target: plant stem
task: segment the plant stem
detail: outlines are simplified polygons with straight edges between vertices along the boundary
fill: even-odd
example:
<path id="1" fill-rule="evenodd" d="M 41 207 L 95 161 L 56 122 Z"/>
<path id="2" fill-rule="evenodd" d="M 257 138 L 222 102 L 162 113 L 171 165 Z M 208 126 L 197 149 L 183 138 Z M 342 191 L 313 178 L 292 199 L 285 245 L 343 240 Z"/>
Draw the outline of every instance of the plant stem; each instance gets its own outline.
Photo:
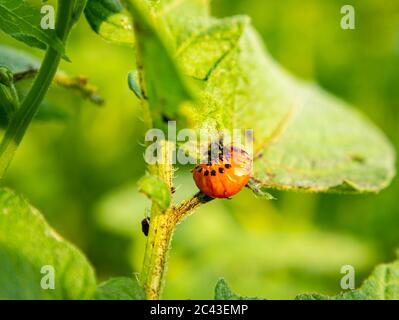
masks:
<path id="1" fill-rule="evenodd" d="M 37 76 L 29 92 L 23 101 L 20 107 L 12 118 L 7 128 L 0 146 L 0 178 L 3 178 L 13 158 L 16 151 L 26 132 L 28 127 L 36 113 L 55 75 L 62 55 L 54 49 L 49 46 Z M 59 4 L 57 12 L 57 20 L 56 33 L 59 38 L 65 43 L 69 33 L 71 25 L 71 19 L 75 2 L 74 0 L 59 0 Z"/>
<path id="2" fill-rule="evenodd" d="M 161 291 L 163 282 L 163 278 L 169 246 L 173 231 L 169 222 L 169 213 L 171 208 L 162 211 L 154 201 L 151 209 L 150 226 L 141 276 L 141 282 L 145 289 L 146 293 L 148 299 L 157 299 Z M 160 160 L 157 164 L 149 166 L 150 174 L 158 177 L 168 185 L 170 191 L 173 187 L 172 182 L 173 171 L 171 155 L 172 145 L 169 141 L 160 141 Z"/>
<path id="3" fill-rule="evenodd" d="M 144 288 L 148 300 L 155 300 L 159 299 L 163 288 L 164 280 L 170 245 L 174 229 L 174 225 L 171 219 L 170 209 L 163 213 L 157 214 L 156 215 L 153 209 L 151 215 L 150 229 L 148 237 L 141 276 L 141 282 Z"/>
<path id="4" fill-rule="evenodd" d="M 177 206 L 171 206 L 165 210 L 161 210 L 157 204 L 153 201 L 151 210 L 150 223 L 142 270 L 140 277 L 140 281 L 145 290 L 147 299 L 152 300 L 156 300 L 160 298 L 162 292 L 167 265 L 168 256 L 174 231 L 177 225 L 196 208 L 213 199 L 199 193 L 192 198 L 186 201 Z M 143 50 L 141 41 L 144 37 L 140 33 L 145 32 L 136 22 L 132 24 L 136 38 L 136 61 L 139 83 L 141 90 L 141 103 L 143 111 L 143 118 L 146 128 L 150 130 L 153 126 L 153 122 L 150 105 L 148 100 L 143 57 Z M 172 156 L 172 149 L 174 146 L 171 142 L 165 141 L 161 141 L 161 157 L 162 161 L 157 164 L 148 166 L 148 170 L 150 174 L 156 176 L 165 182 L 171 191 L 173 187 L 172 180 L 173 175 Z M 126 0 L 125 4 L 133 19 L 135 10 L 130 0 Z"/>
<path id="5" fill-rule="evenodd" d="M 152 300 L 157 300 L 161 296 L 164 283 L 164 278 L 167 267 L 167 262 L 173 234 L 176 227 L 179 223 L 201 205 L 214 199 L 199 193 L 198 194 L 176 206 L 173 206 L 164 212 L 160 213 L 155 210 L 151 215 L 150 229 L 147 242 L 146 249 L 141 277 L 141 281 L 146 293 L 147 299 Z"/>
<path id="6" fill-rule="evenodd" d="M 173 217 L 174 215 L 174 224 L 176 225 L 179 223 L 191 214 L 196 209 L 202 205 L 214 199 L 200 192 L 199 192 L 191 198 L 187 200 L 183 201 L 183 202 L 173 208 L 174 210 Z"/>

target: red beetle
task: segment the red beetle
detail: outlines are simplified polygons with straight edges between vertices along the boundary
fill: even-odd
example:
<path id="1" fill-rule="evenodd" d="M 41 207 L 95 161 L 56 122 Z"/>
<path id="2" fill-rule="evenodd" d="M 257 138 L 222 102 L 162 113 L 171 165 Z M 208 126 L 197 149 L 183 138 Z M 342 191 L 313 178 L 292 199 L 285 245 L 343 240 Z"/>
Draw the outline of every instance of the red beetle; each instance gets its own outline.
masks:
<path id="1" fill-rule="evenodd" d="M 213 198 L 228 198 L 236 194 L 247 184 L 251 177 L 252 165 L 252 159 L 244 149 L 232 145 L 223 147 L 221 144 L 217 159 L 212 159 L 208 163 L 200 164 L 193 169 L 193 178 L 198 188 L 205 194 Z M 208 156 L 211 154 L 208 151 Z"/>

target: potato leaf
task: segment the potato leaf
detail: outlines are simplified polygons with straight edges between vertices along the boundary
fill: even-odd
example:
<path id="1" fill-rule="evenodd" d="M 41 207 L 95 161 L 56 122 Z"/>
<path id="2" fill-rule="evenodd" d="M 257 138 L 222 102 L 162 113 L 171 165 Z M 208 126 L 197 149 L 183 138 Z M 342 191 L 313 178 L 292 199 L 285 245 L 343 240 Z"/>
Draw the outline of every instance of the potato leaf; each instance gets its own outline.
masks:
<path id="1" fill-rule="evenodd" d="M 2 188 L 0 194 L 0 299 L 93 299 L 95 288 L 95 277 L 93 269 L 82 253 L 75 247 L 60 237 L 47 223 L 37 209 L 33 208 L 24 198 L 7 189 Z M 41 285 L 51 284 L 51 280 L 46 281 L 45 275 L 51 277 L 50 272 L 54 272 L 54 290 Z"/>
<path id="2" fill-rule="evenodd" d="M 210 16 L 210 0 L 164 0 L 160 1 L 146 0 L 147 3 L 151 10 L 153 19 L 158 20 L 158 24 L 162 24 L 167 29 L 166 32 L 171 35 L 171 39 L 176 39 L 177 42 L 182 41 L 180 37 L 188 32 L 190 28 L 195 27 L 195 23 L 191 24 L 187 24 L 187 18 L 194 19 L 193 22 L 198 19 L 208 19 Z"/>
<path id="3" fill-rule="evenodd" d="M 25 95 L 30 87 L 30 83 L 24 80 L 30 80 L 35 77 L 40 66 L 40 60 L 34 56 L 23 51 L 4 45 L 0 45 L 0 66 L 6 66 L 13 74 L 14 81 L 17 86 L 18 92 L 21 98 Z M 98 92 L 97 87 L 90 83 L 87 78 L 81 76 L 77 77 L 72 77 L 62 71 L 58 71 L 54 79 L 53 83 L 63 88 L 68 89 L 79 94 L 79 95 L 95 104 L 100 105 L 104 102 Z M 43 120 L 66 119 L 69 113 L 66 107 L 51 102 L 47 96 L 43 102 L 35 118 Z M 0 110 L 0 126 L 4 125 L 8 122 L 4 110 Z M 50 90 L 50 95 L 55 90 L 53 85 Z"/>
<path id="4" fill-rule="evenodd" d="M 88 0 L 77 0 L 76 2 L 75 0 L 75 5 L 73 10 L 72 19 L 71 23 L 73 24 L 77 23 L 81 16 L 87 4 Z"/>
<path id="5" fill-rule="evenodd" d="M 99 285 L 96 292 L 95 296 L 96 300 L 145 300 L 145 293 L 143 288 L 141 287 L 136 279 L 124 277 L 118 278 L 113 278 Z"/>
<path id="6" fill-rule="evenodd" d="M 180 36 L 184 41 L 180 43 L 176 51 L 177 60 L 181 62 L 185 74 L 195 80 L 201 93 L 201 100 L 192 113 L 193 118 L 191 122 L 197 129 L 204 128 L 216 131 L 237 128 L 254 130 L 254 177 L 263 187 L 287 190 L 301 190 L 315 192 L 377 192 L 388 185 L 395 173 L 394 165 L 395 154 L 391 145 L 382 133 L 367 119 L 352 107 L 313 84 L 308 84 L 293 77 L 274 61 L 263 46 L 257 33 L 251 26 L 248 18 L 239 16 L 225 19 L 186 20 L 187 28 Z"/>
<path id="7" fill-rule="evenodd" d="M 170 205 L 171 201 L 171 192 L 167 184 L 162 180 L 156 176 L 152 175 L 146 175 L 138 181 L 139 187 L 139 191 L 143 193 L 158 204 L 161 209 L 163 210 L 167 209 Z"/>
<path id="8" fill-rule="evenodd" d="M 295 299 L 298 300 L 399 300 L 399 260 L 394 261 L 394 262 L 377 266 L 369 277 L 363 282 L 362 286 L 358 289 L 347 291 L 334 296 L 329 296 L 317 293 L 303 294 L 298 295 Z M 243 297 L 231 291 L 224 279 L 220 279 L 217 284 L 215 290 L 215 300 L 256 300 L 259 298 L 253 298 Z"/>
<path id="9" fill-rule="evenodd" d="M 4 45 L 0 45 L 0 66 L 6 66 L 14 73 L 20 73 L 24 72 L 28 70 L 37 70 L 40 66 L 40 60 L 34 56 L 23 51 Z"/>
<path id="10" fill-rule="evenodd" d="M 192 96 L 172 56 L 170 49 L 163 40 L 166 36 L 161 36 L 159 32 L 150 20 L 148 9 L 139 2 L 135 0 L 128 1 L 128 8 L 132 15 L 135 22 L 137 47 L 139 57 L 138 62 L 139 71 L 144 70 L 144 79 L 146 94 L 142 99 L 148 99 L 151 114 L 153 121 L 155 127 L 164 127 L 164 120 L 179 120 L 184 121 L 184 102 L 191 100 Z"/>
<path id="11" fill-rule="evenodd" d="M 215 290 L 215 294 L 214 299 L 217 300 L 265 300 L 260 298 L 254 297 L 249 297 L 241 296 L 233 292 L 230 288 L 227 283 L 224 279 L 219 279 L 216 285 Z"/>
<path id="12" fill-rule="evenodd" d="M 383 264 L 376 267 L 368 279 L 366 279 L 360 288 L 355 290 L 344 292 L 335 296 L 329 296 L 318 294 L 301 294 L 296 297 L 297 300 L 399 300 L 399 260 L 388 264 Z"/>
<path id="13" fill-rule="evenodd" d="M 51 47 L 64 56 L 65 51 L 63 43 L 56 35 L 54 30 L 46 30 L 42 29 L 40 24 L 42 17 L 40 10 L 31 6 L 24 0 L 2 0 L 0 3 L 0 29 L 16 39 L 30 46 L 36 47 L 41 49 L 45 49 L 50 46 Z"/>
<path id="14" fill-rule="evenodd" d="M 92 29 L 104 39 L 113 43 L 132 46 L 135 42 L 132 26 L 132 22 L 130 17 L 119 0 L 88 0 L 84 13 L 85 13 L 86 18 Z"/>

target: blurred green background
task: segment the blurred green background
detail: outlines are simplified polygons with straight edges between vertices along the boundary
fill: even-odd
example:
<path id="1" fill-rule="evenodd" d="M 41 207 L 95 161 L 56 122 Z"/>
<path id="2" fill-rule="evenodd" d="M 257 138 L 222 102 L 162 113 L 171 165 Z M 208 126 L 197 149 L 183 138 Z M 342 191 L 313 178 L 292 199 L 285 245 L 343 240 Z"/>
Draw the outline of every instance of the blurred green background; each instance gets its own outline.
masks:
<path id="1" fill-rule="evenodd" d="M 83 18 L 72 33 L 67 52 L 74 63 L 62 63 L 62 68 L 72 75 L 86 75 L 97 85 L 107 104 L 97 107 L 62 89 L 53 89 L 51 93 L 52 102 L 60 105 L 65 112 L 55 121 L 37 121 L 31 127 L 9 171 L 6 184 L 25 195 L 39 208 L 57 231 L 84 251 L 96 269 L 99 281 L 114 276 L 127 276 L 140 271 L 145 242 L 139 225 L 149 207 L 148 200 L 137 191 L 136 183 L 145 170 L 142 154 L 143 129 L 138 101 L 127 87 L 127 72 L 134 68 L 134 49 L 108 44 L 91 31 Z M 330 294 L 340 292 L 341 266 L 351 264 L 356 268 L 356 286 L 369 273 L 375 264 L 393 259 L 399 244 L 399 182 L 396 178 L 392 185 L 378 195 L 344 196 L 273 192 L 278 201 L 257 200 L 247 189 L 230 201 L 215 201 L 203 207 L 179 226 L 174 236 L 164 298 L 212 298 L 214 285 L 219 277 L 225 277 L 234 290 L 244 295 L 291 299 L 298 293 L 313 291 Z M 221 17 L 236 14 L 248 14 L 264 39 L 266 45 L 276 60 L 297 76 L 315 82 L 361 109 L 399 146 L 399 2 L 395 0 L 331 1 L 315 0 L 304 1 L 294 0 L 213 0 L 213 14 Z M 177 200 L 191 196 L 196 190 L 187 168 L 176 171 Z M 345 4 L 354 4 L 356 12 L 356 30 L 341 30 L 340 25 L 340 8 Z M 27 50 L 24 46 L 1 34 L 0 41 Z"/>

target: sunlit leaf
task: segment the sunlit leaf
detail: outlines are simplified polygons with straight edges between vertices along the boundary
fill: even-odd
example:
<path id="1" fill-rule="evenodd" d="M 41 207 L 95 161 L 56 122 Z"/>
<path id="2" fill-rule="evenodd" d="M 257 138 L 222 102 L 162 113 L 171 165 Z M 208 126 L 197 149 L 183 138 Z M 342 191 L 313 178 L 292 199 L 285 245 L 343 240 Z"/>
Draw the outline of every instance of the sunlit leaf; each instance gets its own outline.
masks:
<path id="1" fill-rule="evenodd" d="M 65 52 L 63 43 L 56 35 L 54 30 L 46 30 L 42 29 L 40 24 L 42 16 L 39 9 L 33 7 L 24 0 L 2 0 L 0 3 L 0 29 L 16 39 L 30 46 L 36 47 L 41 49 L 45 49 L 49 46 L 62 54 Z"/>
<path id="2" fill-rule="evenodd" d="M 203 128 L 217 132 L 222 129 L 254 129 L 254 178 L 262 183 L 262 187 L 289 190 L 302 190 L 316 192 L 376 192 L 387 186 L 395 174 L 394 165 L 395 156 L 392 146 L 379 129 L 352 107 L 313 84 L 309 84 L 294 78 L 290 75 L 270 57 L 247 18 L 241 16 L 219 20 L 211 19 L 197 21 L 197 32 L 190 28 L 194 23 L 191 19 L 187 19 L 189 33 L 184 35 L 186 39 L 176 50 L 177 59 L 182 65 L 186 75 L 196 80 L 201 94 L 201 102 L 194 110 L 191 123 L 198 129 Z"/>
<path id="3" fill-rule="evenodd" d="M 33 208 L 24 198 L 7 189 L 2 188 L 0 194 L 0 299 L 93 299 L 95 288 L 95 277 L 92 267 L 82 253 L 75 247 L 60 237 L 47 223 L 37 209 Z M 51 276 L 46 270 L 54 270 L 54 289 L 42 288 L 41 282 L 46 283 L 43 277 L 47 274 Z"/>
<path id="4" fill-rule="evenodd" d="M 139 284 L 137 280 L 132 278 L 121 277 L 119 278 L 113 278 L 99 285 L 96 292 L 95 296 L 96 300 L 145 300 L 145 293 L 143 288 Z"/>
<path id="5" fill-rule="evenodd" d="M 161 209 L 167 209 L 171 202 L 171 192 L 167 184 L 162 180 L 156 176 L 150 175 L 145 175 L 139 182 L 139 191 L 143 193 L 158 204 Z"/>
<path id="6" fill-rule="evenodd" d="M 182 77 L 178 68 L 172 56 L 170 49 L 162 39 L 164 38 L 150 21 L 149 14 L 145 8 L 139 1 L 132 0 L 128 2 L 128 8 L 132 15 L 135 21 L 138 53 L 140 57 L 138 62 L 140 70 L 144 70 L 144 78 L 146 93 L 147 96 L 143 96 L 143 99 L 148 100 L 151 114 L 155 127 L 163 127 L 164 120 L 179 120 L 184 121 L 183 108 L 185 102 L 191 99 L 191 93 Z"/>
<path id="7" fill-rule="evenodd" d="M 217 300 L 263 300 L 263 299 L 255 297 L 247 297 L 241 296 L 233 292 L 230 288 L 227 283 L 224 279 L 220 279 L 217 283 L 215 289 L 215 295 L 214 299 Z"/>
<path id="8" fill-rule="evenodd" d="M 369 277 L 365 280 L 360 288 L 342 293 L 335 296 L 330 296 L 318 294 L 301 294 L 296 297 L 297 300 L 399 300 L 399 260 L 388 264 L 384 264 L 377 266 Z"/>
<path id="9" fill-rule="evenodd" d="M 87 20 L 94 31 L 106 40 L 114 43 L 128 45 L 134 45 L 135 41 L 132 26 L 132 21 L 119 0 L 88 0 L 87 5 L 84 12 Z"/>

